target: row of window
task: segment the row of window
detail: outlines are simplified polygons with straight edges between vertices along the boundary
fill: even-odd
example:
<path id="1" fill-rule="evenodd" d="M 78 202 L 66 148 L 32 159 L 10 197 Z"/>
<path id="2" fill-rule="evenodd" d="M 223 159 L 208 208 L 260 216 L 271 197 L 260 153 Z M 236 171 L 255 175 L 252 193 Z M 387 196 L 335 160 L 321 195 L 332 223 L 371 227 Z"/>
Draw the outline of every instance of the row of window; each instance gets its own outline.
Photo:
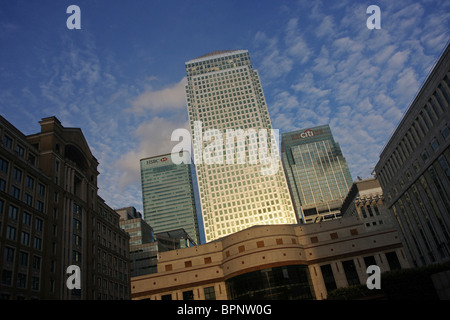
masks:
<path id="1" fill-rule="evenodd" d="M 382 168 L 379 173 L 379 177 L 383 185 L 388 185 L 390 181 L 394 178 L 397 172 L 401 169 L 404 164 L 414 152 L 436 122 L 440 120 L 450 104 L 450 77 L 446 75 L 428 101 L 415 119 L 410 127 Z M 450 138 L 450 130 L 446 125 L 441 132 L 445 141 Z M 435 138 L 431 143 L 431 148 L 435 151 L 438 146 L 438 139 Z M 421 156 L 425 162 L 428 158 L 428 154 L 422 152 Z"/>
<path id="2" fill-rule="evenodd" d="M 414 262 L 417 266 L 444 259 L 450 255 L 450 249 L 446 244 L 450 238 L 450 228 L 442 214 L 444 211 L 450 212 L 450 198 L 441 179 L 446 179 L 450 182 L 450 176 L 444 177 L 439 177 L 435 168 L 439 161 L 435 161 L 424 174 L 420 176 L 416 182 L 412 184 L 394 204 L 392 208 L 404 233 L 408 234 L 407 240 L 413 250 Z"/>
<path id="3" fill-rule="evenodd" d="M 6 149 L 13 150 L 14 144 L 14 142 L 12 138 L 6 134 L 4 134 L 3 137 L 3 145 Z M 25 153 L 25 149 L 22 145 L 17 142 L 15 145 L 15 149 L 14 150 L 16 155 L 23 159 L 25 159 L 26 155 Z M 28 155 L 27 162 L 33 165 L 37 164 L 36 163 L 36 157 L 33 153 L 29 152 L 28 151 Z"/>
<path id="4" fill-rule="evenodd" d="M 357 261 L 358 267 L 353 259 L 347 260 L 340 263 L 343 269 L 348 285 L 349 286 L 362 284 L 364 279 L 360 279 L 356 268 L 363 268 L 362 267 L 358 258 Z M 325 264 L 320 267 L 323 279 L 327 292 L 337 289 L 337 286 L 333 269 L 331 264 Z M 385 256 L 390 269 L 391 270 L 396 270 L 401 269 L 401 265 L 395 251 L 385 253 Z M 365 266 L 365 270 L 361 273 L 365 273 L 368 266 L 373 265 L 377 265 L 376 260 L 374 256 L 367 256 L 363 258 Z M 336 267 L 335 271 L 340 272 L 339 264 L 337 262 L 335 266 Z M 317 276 L 316 268 L 314 268 L 315 275 Z"/>

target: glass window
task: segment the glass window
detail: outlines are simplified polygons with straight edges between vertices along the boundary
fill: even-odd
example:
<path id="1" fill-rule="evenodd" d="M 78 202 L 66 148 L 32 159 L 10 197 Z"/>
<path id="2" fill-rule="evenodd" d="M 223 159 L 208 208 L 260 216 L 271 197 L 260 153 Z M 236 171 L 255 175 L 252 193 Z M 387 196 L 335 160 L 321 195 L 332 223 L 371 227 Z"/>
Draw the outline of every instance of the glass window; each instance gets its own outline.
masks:
<path id="1" fill-rule="evenodd" d="M 337 287 L 334 276 L 332 270 L 331 265 L 329 264 L 320 266 L 322 275 L 325 285 L 326 289 L 328 292 L 333 290 L 337 288 Z"/>
<path id="2" fill-rule="evenodd" d="M 349 286 L 353 285 L 357 285 L 361 283 L 360 282 L 359 277 L 357 272 L 356 267 L 353 260 L 346 260 L 348 261 L 343 261 L 342 263 L 347 280 Z"/>
<path id="3" fill-rule="evenodd" d="M 206 300 L 216 300 L 215 291 L 215 290 L 214 286 L 210 286 L 212 287 L 208 287 L 204 288 L 205 301 Z"/>
<path id="4" fill-rule="evenodd" d="M 189 291 L 185 291 L 181 294 L 183 294 L 183 300 L 194 300 L 194 295 L 192 290 L 187 290 Z"/>

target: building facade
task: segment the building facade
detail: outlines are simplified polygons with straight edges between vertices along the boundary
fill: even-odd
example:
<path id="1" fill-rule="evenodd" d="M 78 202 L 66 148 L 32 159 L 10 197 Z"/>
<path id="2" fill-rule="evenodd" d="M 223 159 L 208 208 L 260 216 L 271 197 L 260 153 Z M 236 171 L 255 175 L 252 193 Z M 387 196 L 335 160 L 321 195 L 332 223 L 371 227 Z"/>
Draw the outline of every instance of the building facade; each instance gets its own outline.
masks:
<path id="1" fill-rule="evenodd" d="M 187 81 L 186 92 L 189 122 L 194 144 L 193 157 L 196 168 L 199 193 L 206 243 L 257 224 L 276 224 L 297 223 L 277 147 L 272 134 L 273 130 L 258 73 L 253 69 L 248 51 L 244 50 L 217 51 L 186 62 Z M 263 159 L 261 144 L 265 144 L 272 157 L 269 163 Z M 265 131 L 267 139 L 262 139 Z M 254 152 L 257 145 L 259 153 Z M 266 170 L 274 171 L 267 174 Z"/>
<path id="2" fill-rule="evenodd" d="M 295 210 L 301 223 L 319 222 L 323 220 L 333 219 L 341 215 L 340 208 L 353 182 L 346 160 L 341 151 L 339 144 L 335 142 L 329 126 L 324 125 L 317 127 L 293 131 L 282 134 L 281 148 L 282 152 L 282 159 Z"/>
<path id="3" fill-rule="evenodd" d="M 381 272 L 409 267 L 397 230 L 387 228 L 383 230 L 369 231 L 356 215 L 316 224 L 292 225 L 274 225 L 254 226 L 203 245 L 160 253 L 158 263 L 158 273 L 133 278 L 131 283 L 132 299 L 169 300 L 235 300 L 266 299 L 271 300 L 326 299 L 329 291 L 342 287 L 365 283 L 368 277 L 367 270 L 368 265 L 379 265 Z"/>
<path id="4" fill-rule="evenodd" d="M 119 220 L 120 227 L 128 233 L 130 237 L 129 243 L 130 257 L 130 267 L 131 277 L 147 274 L 154 273 L 157 271 L 157 264 L 158 244 L 155 239 L 152 227 L 147 224 L 142 218 L 141 214 L 133 207 L 127 207 L 114 210 L 120 215 L 120 222 Z"/>
<path id="5" fill-rule="evenodd" d="M 128 236 L 119 226 L 119 216 L 97 194 L 98 162 L 92 154 L 80 129 L 63 127 L 56 117 L 43 118 L 40 122 L 42 132 L 26 136 L 5 119 L 0 116 L 0 132 L 2 144 L 0 148 L 0 241 L 1 269 L 0 296 L 4 299 L 128 299 L 130 295 L 129 280 L 130 282 Z M 69 276 L 66 271 L 71 264 L 80 267 L 81 289 L 69 289 L 65 284 Z"/>
<path id="6" fill-rule="evenodd" d="M 450 113 L 449 109 L 450 97 L 450 45 L 445 50 L 431 72 L 382 152 L 375 168 L 375 172 L 384 192 L 386 204 L 394 214 L 404 238 L 409 259 L 413 266 L 422 266 L 450 260 Z"/>
<path id="7" fill-rule="evenodd" d="M 368 178 L 370 179 L 359 180 L 354 182 L 349 192 L 342 205 L 341 212 L 343 216 L 357 216 L 364 224 L 367 229 L 376 230 L 387 228 L 395 228 L 397 225 L 395 220 L 385 203 L 383 192 L 378 179 L 374 178 Z"/>
<path id="8" fill-rule="evenodd" d="M 185 162 L 180 164 L 175 164 L 172 160 L 171 154 L 167 154 L 143 159 L 140 160 L 142 189 L 144 217 L 147 224 L 151 226 L 156 234 L 170 231 L 176 229 L 183 228 L 194 242 L 200 243 L 200 238 L 192 177 L 192 167 L 190 163 L 190 154 L 186 151 L 181 155 Z"/>

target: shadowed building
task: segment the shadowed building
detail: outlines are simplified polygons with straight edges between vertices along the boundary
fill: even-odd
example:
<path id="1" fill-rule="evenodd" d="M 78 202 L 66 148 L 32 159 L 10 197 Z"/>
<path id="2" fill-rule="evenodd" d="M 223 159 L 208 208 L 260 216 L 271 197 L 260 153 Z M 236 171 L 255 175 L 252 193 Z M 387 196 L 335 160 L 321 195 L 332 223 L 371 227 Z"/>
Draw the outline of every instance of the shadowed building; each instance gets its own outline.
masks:
<path id="1" fill-rule="evenodd" d="M 91 152 L 82 132 L 79 128 L 64 128 L 56 117 L 43 118 L 40 122 L 42 132 L 26 136 L 5 119 L 0 116 L 0 135 L 2 143 L 0 147 L 0 241 L 1 271 L 0 293 L 1 299 L 128 299 L 130 295 L 129 284 L 130 278 L 128 241 L 129 237 L 119 226 L 119 215 L 113 210 L 98 196 L 97 171 L 98 162 Z M 81 278 L 81 289 L 67 289 L 66 282 L 68 275 L 66 271 L 69 265 L 76 265 L 80 268 Z"/>

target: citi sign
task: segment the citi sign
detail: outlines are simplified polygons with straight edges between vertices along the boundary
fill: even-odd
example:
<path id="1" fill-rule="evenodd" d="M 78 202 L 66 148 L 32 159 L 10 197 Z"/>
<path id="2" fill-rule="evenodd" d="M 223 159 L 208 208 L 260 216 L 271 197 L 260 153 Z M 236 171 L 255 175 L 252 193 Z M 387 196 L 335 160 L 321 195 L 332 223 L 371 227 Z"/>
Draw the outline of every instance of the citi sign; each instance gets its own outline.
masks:
<path id="1" fill-rule="evenodd" d="M 314 133 L 312 129 L 306 129 L 304 132 L 298 133 L 291 136 L 292 141 L 293 140 L 302 139 L 314 136 Z"/>

